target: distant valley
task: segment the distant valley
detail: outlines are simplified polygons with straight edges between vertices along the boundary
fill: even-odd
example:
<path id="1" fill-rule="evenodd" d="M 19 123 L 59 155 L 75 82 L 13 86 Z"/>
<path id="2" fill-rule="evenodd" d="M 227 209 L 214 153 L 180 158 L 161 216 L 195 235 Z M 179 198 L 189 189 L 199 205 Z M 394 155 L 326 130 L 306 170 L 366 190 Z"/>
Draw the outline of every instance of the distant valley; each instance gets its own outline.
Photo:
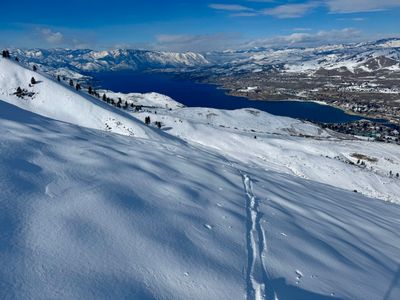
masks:
<path id="1" fill-rule="evenodd" d="M 59 49 L 43 50 L 39 49 L 27 50 L 15 49 L 11 52 L 20 58 L 23 63 L 30 65 L 37 65 L 44 71 L 51 74 L 63 76 L 87 83 L 93 79 L 87 74 L 111 71 L 131 70 L 141 72 L 165 72 L 200 82 L 220 85 L 232 95 L 245 97 L 252 100 L 285 100 L 289 99 L 319 101 L 339 108 L 349 113 L 376 119 L 385 119 L 394 124 L 400 125 L 400 39 L 386 39 L 372 42 L 344 45 L 344 44 L 321 46 L 313 48 L 257 48 L 219 52 L 197 53 L 190 52 L 180 53 L 140 50 L 116 50 L 104 51 Z"/>

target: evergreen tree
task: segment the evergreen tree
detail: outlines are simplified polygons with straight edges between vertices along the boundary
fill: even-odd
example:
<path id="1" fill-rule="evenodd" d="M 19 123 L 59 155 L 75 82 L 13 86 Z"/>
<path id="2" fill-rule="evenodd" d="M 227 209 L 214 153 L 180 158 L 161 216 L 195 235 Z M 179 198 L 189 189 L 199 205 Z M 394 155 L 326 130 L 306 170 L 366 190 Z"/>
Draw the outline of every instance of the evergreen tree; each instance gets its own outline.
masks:
<path id="1" fill-rule="evenodd" d="M 145 119 L 145 124 L 148 125 L 152 122 L 151 121 L 150 116 L 147 116 Z"/>
<path id="2" fill-rule="evenodd" d="M 33 71 L 37 72 L 35 71 L 37 71 L 37 66 L 35 65 L 33 65 Z"/>
<path id="3" fill-rule="evenodd" d="M 91 96 L 93 94 L 93 90 L 91 86 L 89 86 L 88 88 L 88 92 Z"/>
<path id="4" fill-rule="evenodd" d="M 60 76 L 58 74 L 57 79 L 57 81 L 60 82 L 61 80 Z"/>
<path id="5" fill-rule="evenodd" d="M 80 84 L 78 82 L 75 87 L 78 92 L 81 88 Z"/>
<path id="6" fill-rule="evenodd" d="M 107 99 L 108 100 L 106 95 L 104 92 L 102 99 L 103 101 L 107 101 L 108 103 Z"/>
<path id="7" fill-rule="evenodd" d="M 8 50 L 3 50 L 2 53 L 2 57 L 5 58 L 10 58 L 10 54 Z"/>
<path id="8" fill-rule="evenodd" d="M 73 81 L 71 78 L 69 81 L 69 85 L 73 87 L 74 85 Z"/>
<path id="9" fill-rule="evenodd" d="M 33 76 L 31 79 L 31 84 L 33 85 L 37 83 L 35 78 Z"/>
<path id="10" fill-rule="evenodd" d="M 19 62 L 19 58 L 17 57 L 15 57 L 15 61 L 18 62 Z"/>
<path id="11" fill-rule="evenodd" d="M 16 93 L 17 95 L 22 94 L 22 90 L 19 86 L 16 91 Z"/>

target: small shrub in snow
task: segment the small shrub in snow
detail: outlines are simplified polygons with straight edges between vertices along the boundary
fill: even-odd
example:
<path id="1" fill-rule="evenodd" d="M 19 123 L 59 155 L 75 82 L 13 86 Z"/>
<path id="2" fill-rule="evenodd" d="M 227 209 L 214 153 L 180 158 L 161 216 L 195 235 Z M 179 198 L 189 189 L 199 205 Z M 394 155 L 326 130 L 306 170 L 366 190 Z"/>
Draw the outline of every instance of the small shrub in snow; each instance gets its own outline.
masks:
<path id="1" fill-rule="evenodd" d="M 19 86 L 14 93 L 14 95 L 15 95 L 19 98 L 25 99 L 23 98 L 26 97 L 32 97 L 36 94 L 32 92 L 29 92 L 25 89 L 21 89 Z"/>

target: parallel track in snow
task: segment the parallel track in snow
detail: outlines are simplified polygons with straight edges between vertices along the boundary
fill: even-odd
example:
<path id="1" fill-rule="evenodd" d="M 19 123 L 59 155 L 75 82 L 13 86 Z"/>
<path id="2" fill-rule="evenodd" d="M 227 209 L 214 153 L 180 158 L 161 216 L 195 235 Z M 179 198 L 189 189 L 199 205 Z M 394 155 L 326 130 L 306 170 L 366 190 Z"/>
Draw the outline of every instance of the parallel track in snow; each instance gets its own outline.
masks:
<path id="1" fill-rule="evenodd" d="M 267 270 L 262 257 L 267 253 L 267 243 L 265 233 L 261 225 L 262 214 L 258 211 L 259 205 L 259 200 L 256 198 L 254 193 L 251 179 L 248 175 L 241 172 L 245 191 L 247 197 L 246 202 L 246 215 L 247 219 L 246 230 L 247 258 L 247 270 L 246 274 L 247 294 L 247 300 L 263 300 L 270 299 L 272 296 L 276 298 L 272 290 L 266 290 L 266 285 L 269 281 Z"/>

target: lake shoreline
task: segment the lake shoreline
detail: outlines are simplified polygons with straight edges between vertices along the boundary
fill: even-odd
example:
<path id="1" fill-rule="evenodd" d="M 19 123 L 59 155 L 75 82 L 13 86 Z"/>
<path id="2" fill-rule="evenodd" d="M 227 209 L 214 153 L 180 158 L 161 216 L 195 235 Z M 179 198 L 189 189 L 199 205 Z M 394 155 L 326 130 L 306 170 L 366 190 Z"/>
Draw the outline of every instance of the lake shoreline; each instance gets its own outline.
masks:
<path id="1" fill-rule="evenodd" d="M 140 93 L 155 92 L 166 95 L 188 107 L 205 107 L 231 110 L 245 108 L 255 108 L 276 115 L 284 116 L 308 121 L 316 123 L 347 123 L 363 119 L 374 121 L 386 122 L 386 120 L 379 120 L 366 117 L 362 115 L 349 114 L 340 107 L 335 107 L 326 102 L 315 100 L 292 99 L 289 97 L 262 99 L 257 99 L 244 95 L 237 95 L 220 85 L 213 83 L 205 82 L 199 78 L 189 78 L 180 74 L 168 72 L 139 72 L 127 70 L 123 71 L 116 71 L 88 74 L 93 78 L 95 83 L 105 89 L 117 92 L 128 93 L 133 92 Z"/>
<path id="2" fill-rule="evenodd" d="M 394 125 L 392 126 L 400 127 L 400 119 L 398 120 L 389 119 L 385 116 L 377 114 L 372 114 L 358 113 L 351 110 L 327 101 L 312 99 L 312 97 L 306 99 L 286 97 L 285 95 L 272 95 L 268 97 L 263 96 L 263 98 L 253 96 L 248 93 L 247 94 L 241 93 L 235 93 L 235 91 L 222 85 L 212 82 L 206 80 L 204 81 L 195 81 L 201 84 L 207 84 L 215 86 L 217 89 L 222 90 L 228 95 L 234 97 L 243 97 L 251 101 L 262 101 L 267 102 L 271 101 L 276 102 L 292 101 L 303 102 L 310 102 L 315 103 L 321 105 L 325 105 L 334 108 L 338 109 L 349 115 L 360 117 L 366 120 L 374 121 L 378 123 L 387 124 Z M 354 122 L 353 120 L 349 122 Z"/>

